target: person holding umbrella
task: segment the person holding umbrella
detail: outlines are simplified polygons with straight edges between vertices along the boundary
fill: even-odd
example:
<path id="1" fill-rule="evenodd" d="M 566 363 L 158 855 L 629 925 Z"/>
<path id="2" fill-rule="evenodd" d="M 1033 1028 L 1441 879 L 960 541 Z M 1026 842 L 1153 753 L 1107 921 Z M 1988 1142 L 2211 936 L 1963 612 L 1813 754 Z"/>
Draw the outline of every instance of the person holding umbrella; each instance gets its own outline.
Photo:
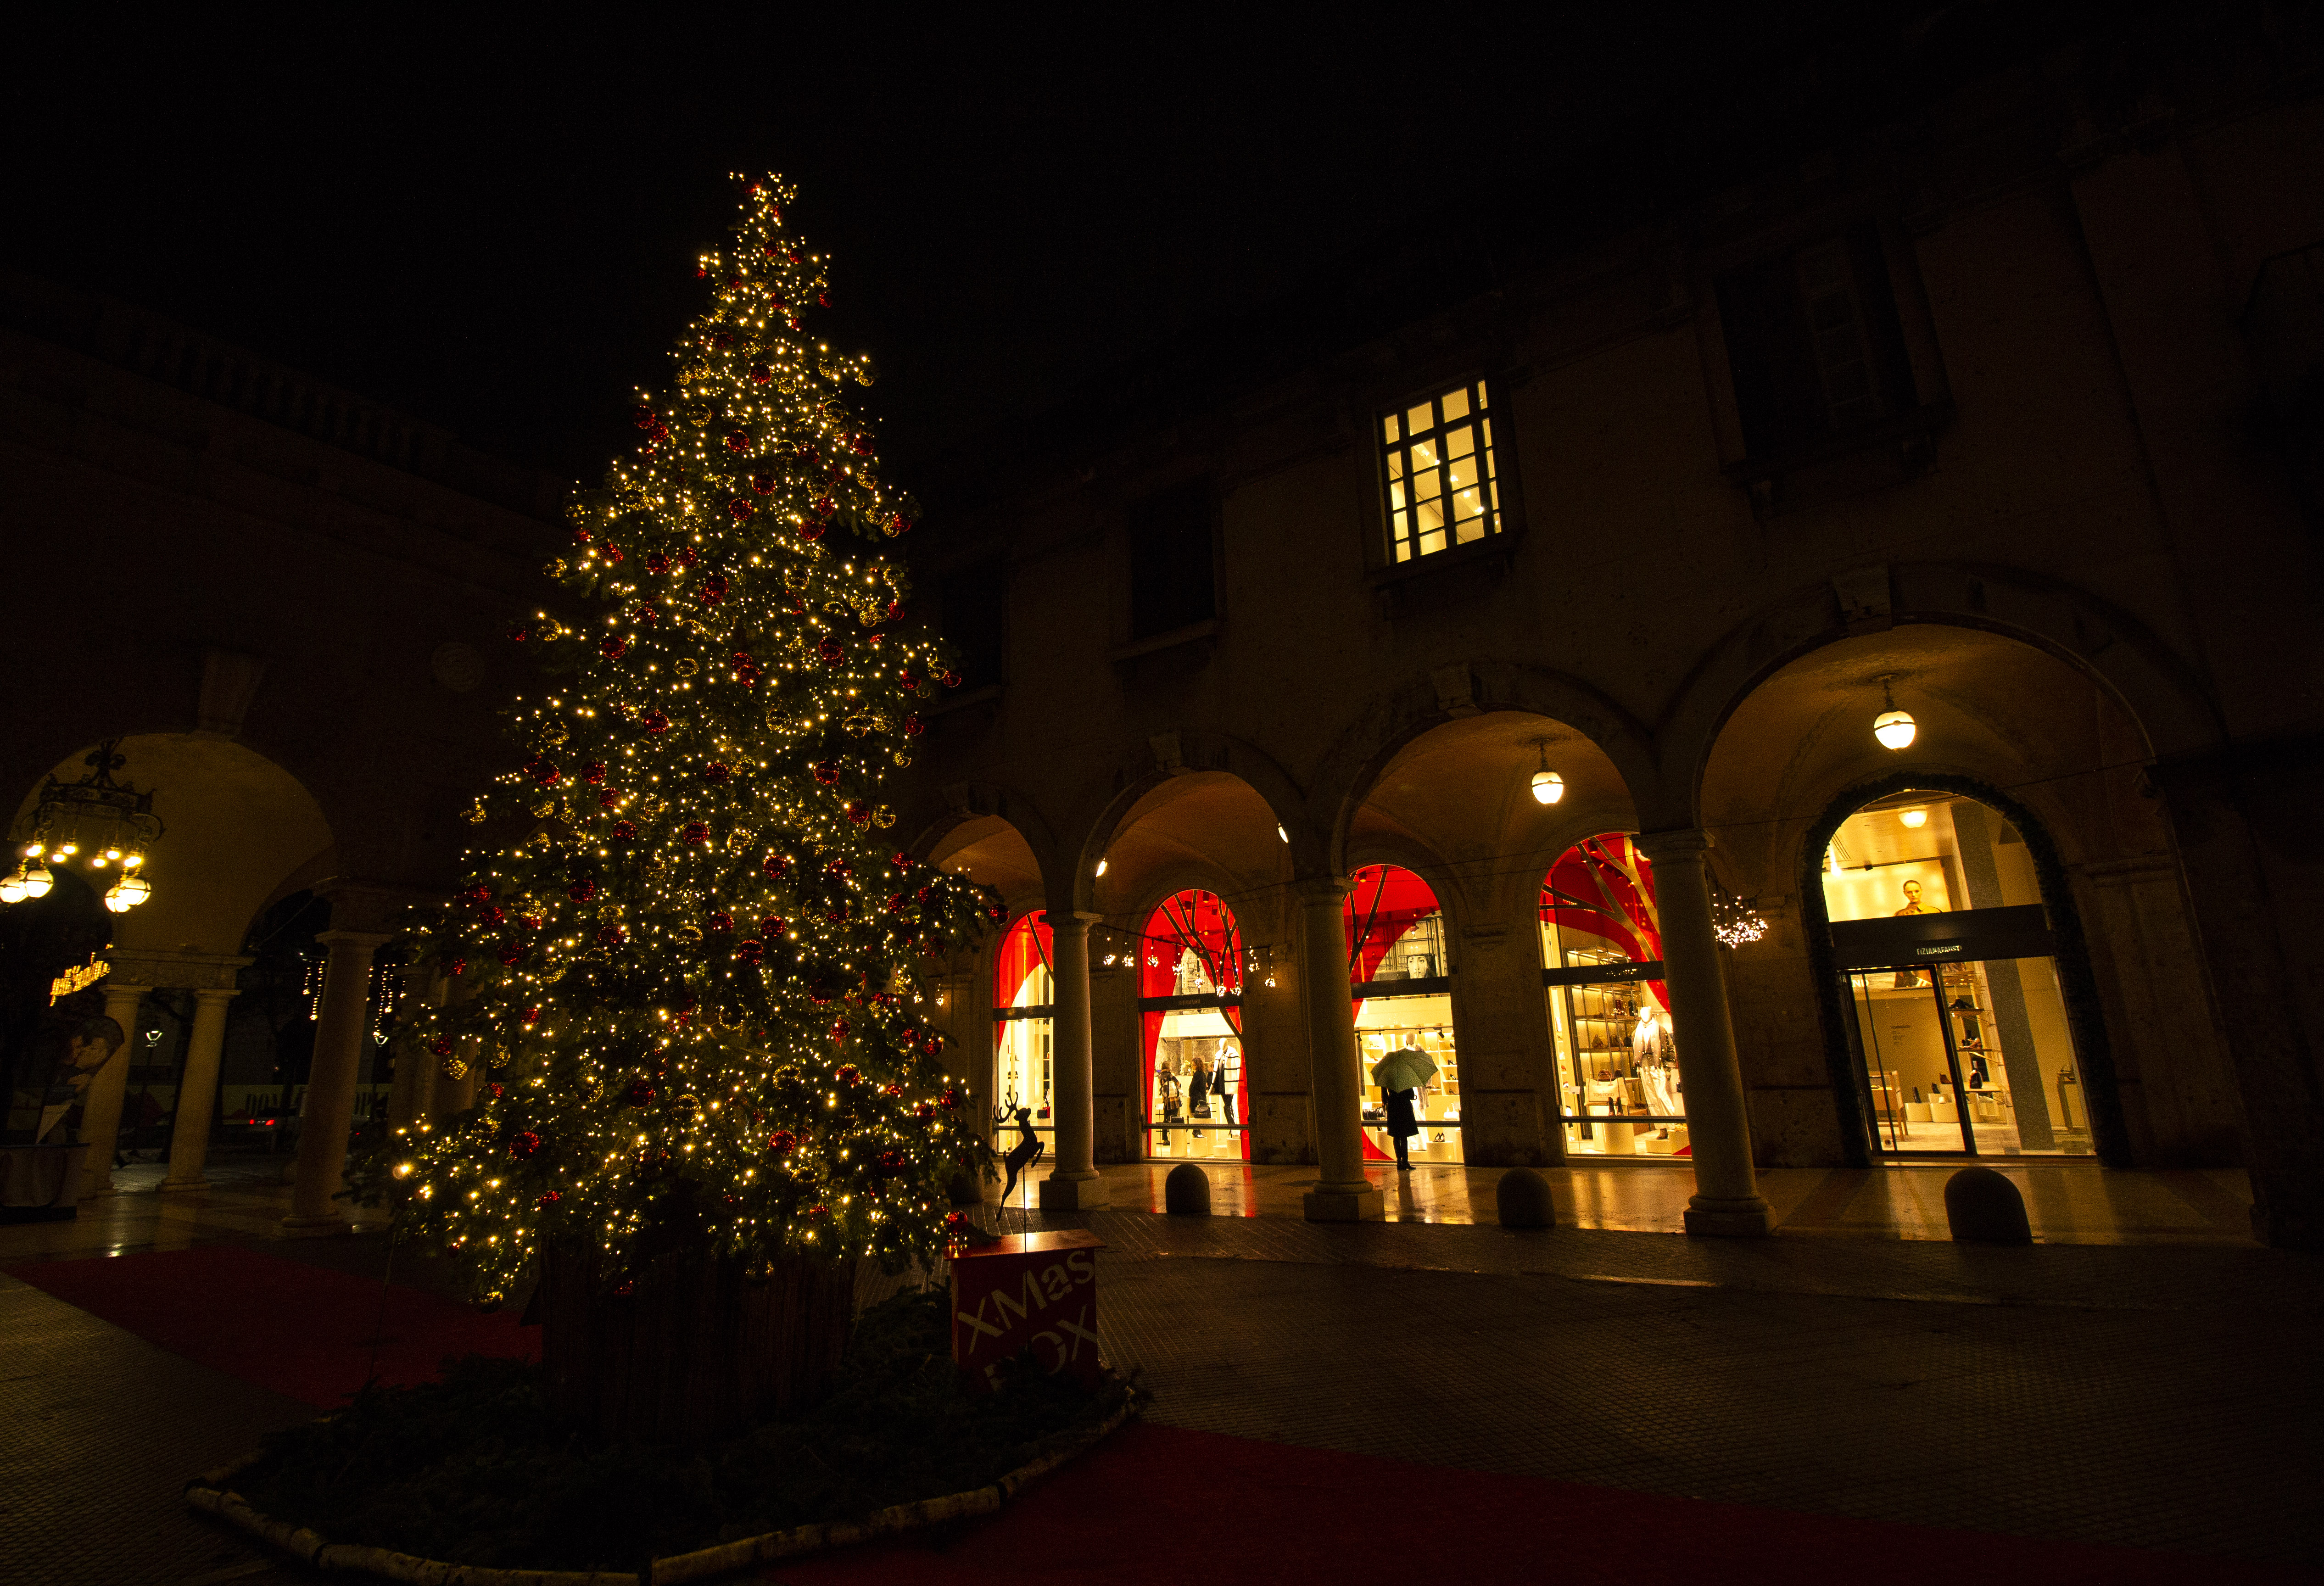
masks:
<path id="1" fill-rule="evenodd" d="M 1394 1139 L 1398 1171 L 1411 1171 L 1407 1141 L 1421 1131 L 1415 1107 L 1417 1090 L 1437 1073 L 1437 1065 L 1419 1049 L 1406 1046 L 1391 1053 L 1374 1065 L 1372 1078 L 1384 1093 L 1388 1130 Z"/>

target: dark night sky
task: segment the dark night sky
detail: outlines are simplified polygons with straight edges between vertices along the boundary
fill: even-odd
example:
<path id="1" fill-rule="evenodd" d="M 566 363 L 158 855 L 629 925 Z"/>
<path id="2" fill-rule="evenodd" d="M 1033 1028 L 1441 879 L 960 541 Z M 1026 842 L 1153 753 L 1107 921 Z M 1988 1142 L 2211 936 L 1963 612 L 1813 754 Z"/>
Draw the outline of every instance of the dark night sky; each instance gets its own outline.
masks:
<path id="1" fill-rule="evenodd" d="M 868 396 L 901 461 L 1026 416 L 1108 362 L 1260 300 L 1378 241 L 1464 224 L 1488 184 L 1522 195 L 1526 173 L 1595 147 L 1651 144 L 1674 115 L 1815 115 L 1814 89 L 1783 85 L 1803 44 L 1856 41 L 1880 56 L 1929 5 L 1719 8 L 1633 4 L 1508 11 L 1316 12 L 1313 28 L 1250 23 L 1256 10 L 1156 10 L 1100 28 L 1094 10 L 955 12 L 930 24 L 923 8 L 880 8 L 869 23 L 832 23 L 824 8 L 762 7 L 727 23 L 668 6 L 427 19 L 384 10 L 371 23 L 285 13 L 271 26 L 215 20 L 175 32 L 66 25 L 21 40 L 5 114 L 10 154 L 0 175 L 7 265 L 115 293 L 448 426 L 485 449 L 566 475 L 595 475 L 626 434 L 631 388 L 661 380 L 664 349 L 699 301 L 690 256 L 728 222 L 727 171 L 779 169 L 803 189 L 794 216 L 813 245 L 834 256 L 835 311 L 816 330 L 872 355 L 886 377 Z"/>

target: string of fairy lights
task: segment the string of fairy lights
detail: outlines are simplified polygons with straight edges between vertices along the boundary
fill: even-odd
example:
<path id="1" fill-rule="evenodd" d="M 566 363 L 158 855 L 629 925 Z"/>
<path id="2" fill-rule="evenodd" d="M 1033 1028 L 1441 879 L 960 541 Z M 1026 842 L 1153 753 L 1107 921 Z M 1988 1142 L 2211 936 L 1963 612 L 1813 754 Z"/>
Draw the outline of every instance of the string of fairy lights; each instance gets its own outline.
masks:
<path id="1" fill-rule="evenodd" d="M 987 890 L 894 851 L 887 778 L 910 764 L 926 703 L 959 680 L 937 642 L 906 617 L 911 584 L 887 545 L 909 529 L 915 504 L 882 476 L 870 424 L 845 400 L 873 372 L 811 337 L 806 321 L 829 300 L 826 263 L 785 228 L 794 190 L 772 176 L 745 183 L 731 241 L 698 260 L 710 300 L 678 344 L 673 389 L 638 397 L 639 447 L 571 506 L 573 549 L 546 569 L 573 596 L 570 613 L 540 612 L 510 632 L 551 681 L 510 721 L 522 760 L 476 802 L 469 818 L 511 835 L 469 853 L 465 885 L 420 934 L 420 954 L 447 976 L 452 995 L 418 1020 L 418 1041 L 455 1078 L 481 1064 L 478 1106 L 399 1135 L 387 1157 L 407 1233 L 475 1258 L 487 1292 L 503 1292 L 547 1244 L 592 1244 L 609 1283 L 633 1282 L 651 1235 L 683 1227 L 694 1242 L 761 1269 L 789 1256 L 906 1258 L 932 1251 L 945 1236 L 945 1181 L 982 1151 L 929 1023 L 920 969 L 1001 917 Z"/>

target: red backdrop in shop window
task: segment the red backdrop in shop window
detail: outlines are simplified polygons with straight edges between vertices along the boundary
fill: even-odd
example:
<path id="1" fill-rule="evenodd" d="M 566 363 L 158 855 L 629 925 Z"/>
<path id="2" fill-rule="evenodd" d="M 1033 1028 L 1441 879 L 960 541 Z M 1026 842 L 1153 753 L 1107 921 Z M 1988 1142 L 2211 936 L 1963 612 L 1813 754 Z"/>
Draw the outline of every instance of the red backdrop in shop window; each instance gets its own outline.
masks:
<path id="1" fill-rule="evenodd" d="M 1411 927 L 1439 911 L 1439 904 L 1428 884 L 1416 873 L 1400 867 L 1382 865 L 1358 870 L 1343 911 L 1351 985 L 1370 982 L 1395 945 Z M 1368 1131 L 1362 1135 L 1363 1160 L 1388 1161 L 1393 1158 L 1374 1145 Z M 1354 1013 L 1360 1017 L 1363 1003 L 1360 998 L 1353 1002 Z"/>
<path id="2" fill-rule="evenodd" d="M 1195 951 L 1213 987 L 1222 994 L 1239 995 L 1242 985 L 1243 949 L 1233 914 L 1217 895 L 1204 890 L 1185 890 L 1163 900 L 1149 917 L 1139 943 L 1139 995 L 1143 999 L 1176 996 L 1176 966 L 1186 950 Z M 1166 1013 L 1148 1010 L 1142 1014 L 1144 1108 L 1152 1109 L 1158 1042 Z M 1240 1039 L 1242 1027 L 1240 1007 L 1220 1010 L 1236 1035 L 1242 1059 L 1235 1077 L 1236 1121 L 1248 1126 L 1250 1064 L 1247 1047 Z M 1247 1126 L 1240 1131 L 1240 1156 L 1249 1160 L 1251 1132 Z M 1222 1108 L 1213 1122 L 1224 1121 Z"/>
<path id="3" fill-rule="evenodd" d="M 1005 936 L 996 957 L 994 1003 L 996 1010 L 1015 1007 L 1025 984 L 1037 970 L 1052 964 L 1052 933 L 1044 914 L 1033 913 L 1019 917 Z"/>
<path id="4" fill-rule="evenodd" d="M 1626 835 L 1608 833 L 1576 844 L 1559 858 L 1545 876 L 1538 908 L 1542 922 L 1599 937 L 1634 962 L 1659 961 L 1663 954 L 1652 867 Z M 1669 1006 L 1665 982 L 1656 980 L 1645 982 L 1655 1001 L 1666 1011 Z"/>

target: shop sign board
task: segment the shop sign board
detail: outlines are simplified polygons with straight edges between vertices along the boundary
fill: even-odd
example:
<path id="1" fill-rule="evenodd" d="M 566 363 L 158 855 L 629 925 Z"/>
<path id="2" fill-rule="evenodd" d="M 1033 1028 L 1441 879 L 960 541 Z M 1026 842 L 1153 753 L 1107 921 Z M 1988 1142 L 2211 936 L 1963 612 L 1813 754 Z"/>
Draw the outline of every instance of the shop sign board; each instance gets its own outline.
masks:
<path id="1" fill-rule="evenodd" d="M 982 1247 L 954 1246 L 950 1254 L 953 1355 L 974 1391 L 988 1391 L 999 1385 L 1000 1368 L 1029 1348 L 1037 1363 L 1052 1373 L 1065 1371 L 1094 1388 L 1102 1379 L 1097 1332 L 1096 1252 L 1104 1247 L 1097 1236 L 1084 1230 L 1010 1235 Z"/>
<path id="2" fill-rule="evenodd" d="M 2051 956 L 2055 949 L 2043 907 L 2030 904 L 1988 908 L 1837 921 L 1831 926 L 1835 968 L 1843 972 L 1870 968 L 1909 967 L 1932 961 L 1980 961 Z"/>

